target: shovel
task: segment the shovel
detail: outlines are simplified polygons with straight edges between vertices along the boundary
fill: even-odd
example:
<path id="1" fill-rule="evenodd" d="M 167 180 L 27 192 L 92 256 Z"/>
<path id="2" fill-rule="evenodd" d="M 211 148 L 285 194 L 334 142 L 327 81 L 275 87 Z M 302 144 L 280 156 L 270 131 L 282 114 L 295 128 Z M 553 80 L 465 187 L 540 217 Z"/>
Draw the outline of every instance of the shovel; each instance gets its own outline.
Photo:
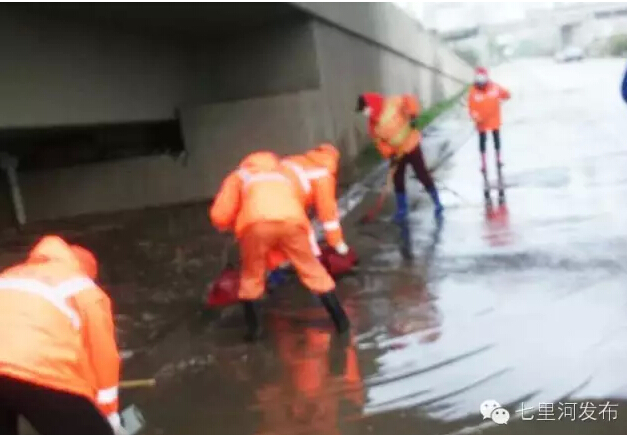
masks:
<path id="1" fill-rule="evenodd" d="M 129 435 L 135 435 L 144 428 L 145 424 L 145 420 L 140 410 L 134 405 L 130 405 L 123 410 L 120 414 L 122 425 L 128 434 Z"/>
<path id="2" fill-rule="evenodd" d="M 120 416 L 122 424 L 128 435 L 135 435 L 145 427 L 145 419 L 137 406 L 132 404 L 120 412 Z M 141 379 L 120 381 L 119 388 L 124 389 L 134 388 L 151 387 L 156 386 L 156 381 L 153 377 L 149 379 Z"/>
<path id="3" fill-rule="evenodd" d="M 156 381 L 153 377 L 149 379 L 142 379 L 132 380 L 120 381 L 119 388 L 124 389 L 144 387 L 152 387 L 156 385 Z"/>
<path id="4" fill-rule="evenodd" d="M 123 410 L 120 414 L 122 425 L 128 434 L 129 435 L 135 435 L 143 429 L 145 425 L 145 420 L 140 410 L 134 405 L 130 405 Z M 22 417 L 20 417 L 18 421 L 18 433 L 21 435 L 40 435 L 30 424 L 27 420 Z"/>

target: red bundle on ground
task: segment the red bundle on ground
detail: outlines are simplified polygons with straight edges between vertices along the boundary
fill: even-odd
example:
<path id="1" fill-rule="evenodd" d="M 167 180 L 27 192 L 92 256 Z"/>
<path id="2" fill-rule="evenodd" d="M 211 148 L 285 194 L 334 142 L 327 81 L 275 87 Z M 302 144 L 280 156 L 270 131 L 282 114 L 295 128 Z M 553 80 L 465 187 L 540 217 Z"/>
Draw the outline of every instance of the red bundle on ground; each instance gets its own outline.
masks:
<path id="1" fill-rule="evenodd" d="M 358 263 L 358 259 L 354 250 L 351 247 L 346 255 L 341 255 L 336 252 L 334 248 L 327 246 L 321 249 L 321 261 L 329 273 L 334 277 L 342 275 L 351 271 L 354 266 Z"/>
<path id="2" fill-rule="evenodd" d="M 228 268 L 223 270 L 221 274 L 208 286 L 208 291 L 205 305 L 207 308 L 231 305 L 235 304 L 239 302 L 238 296 L 240 280 L 240 273 L 238 269 Z"/>

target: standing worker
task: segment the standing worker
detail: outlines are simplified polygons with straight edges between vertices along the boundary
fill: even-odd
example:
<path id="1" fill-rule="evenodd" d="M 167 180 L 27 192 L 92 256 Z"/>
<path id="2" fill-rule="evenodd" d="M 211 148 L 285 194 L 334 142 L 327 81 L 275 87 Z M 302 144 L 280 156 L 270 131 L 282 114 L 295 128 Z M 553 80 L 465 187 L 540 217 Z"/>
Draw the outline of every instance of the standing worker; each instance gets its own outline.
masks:
<path id="1" fill-rule="evenodd" d="M 237 170 L 228 175 L 222 184 L 209 213 L 212 223 L 221 231 L 233 230 L 240 244 L 242 267 L 239 296 L 243 303 L 245 319 L 248 331 L 244 338 L 248 341 L 256 340 L 261 334 L 259 303 L 264 291 L 267 260 L 271 251 L 280 250 L 294 266 L 302 283 L 319 297 L 340 334 L 349 328 L 349 321 L 335 293 L 335 282 L 316 257 L 317 242 L 311 240 L 311 225 L 303 206 L 296 186 L 299 182 L 280 162 L 279 158 L 272 152 L 256 152 L 243 159 Z"/>
<path id="2" fill-rule="evenodd" d="M 299 181 L 299 192 L 303 206 L 307 209 L 315 207 L 317 217 L 323 228 L 327 244 L 335 249 L 338 254 L 347 255 L 349 248 L 344 239 L 339 216 L 336 198 L 336 180 L 340 155 L 339 150 L 329 143 L 324 143 L 301 155 L 288 156 L 282 159 L 282 164 L 290 170 Z M 270 267 L 273 271 L 270 277 L 271 282 L 281 282 L 283 278 L 281 269 L 275 268 L 283 263 L 286 257 L 280 252 L 272 252 L 269 261 Z M 316 249 L 316 255 L 320 256 L 320 250 Z M 315 238 L 315 233 L 311 236 Z"/>
<path id="3" fill-rule="evenodd" d="M 394 188 L 396 196 L 397 212 L 394 219 L 398 222 L 402 221 L 406 218 L 408 211 L 405 183 L 405 167 L 409 163 L 412 167 L 417 177 L 430 195 L 435 206 L 435 217 L 440 217 L 443 210 L 435 184 L 425 164 L 423 154 L 420 146 L 421 134 L 415 126 L 416 121 L 420 108 L 416 99 L 410 95 L 395 96 L 386 98 L 376 93 L 365 93 L 358 97 L 356 111 L 361 113 L 368 118 L 368 128 L 370 136 L 374 139 L 378 150 L 383 157 L 390 160 L 390 169 L 393 173 Z"/>
<path id="4" fill-rule="evenodd" d="M 469 92 L 468 101 L 468 106 L 470 115 L 474 122 L 479 133 L 479 145 L 481 156 L 481 171 L 485 175 L 487 171 L 486 164 L 486 146 L 487 132 L 492 131 L 492 133 L 496 155 L 497 168 L 502 167 L 500 138 L 501 116 L 501 100 L 506 100 L 510 98 L 510 94 L 507 90 L 490 80 L 486 69 L 482 67 L 478 67 L 475 71 L 475 75 L 474 84 Z"/>
<path id="5" fill-rule="evenodd" d="M 120 360 L 116 344 L 110 299 L 93 281 L 97 275 L 97 261 L 91 253 L 80 246 L 69 245 L 58 236 L 46 236 L 37 243 L 24 263 L 12 267 L 0 273 L 0 434 L 18 435 L 18 416 L 22 414 L 41 435 L 121 435 L 126 433 L 121 424 L 118 412 L 118 391 Z"/>

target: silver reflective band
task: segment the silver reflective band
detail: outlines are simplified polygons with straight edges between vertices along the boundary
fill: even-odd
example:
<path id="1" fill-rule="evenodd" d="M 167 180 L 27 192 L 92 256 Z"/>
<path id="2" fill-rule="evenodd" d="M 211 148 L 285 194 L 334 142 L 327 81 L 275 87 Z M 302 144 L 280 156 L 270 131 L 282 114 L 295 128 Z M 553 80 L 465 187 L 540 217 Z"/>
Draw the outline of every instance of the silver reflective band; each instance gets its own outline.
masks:
<path id="1" fill-rule="evenodd" d="M 116 401 L 118 397 L 118 387 L 116 386 L 111 388 L 103 389 L 99 390 L 97 394 L 97 400 L 96 398 L 98 404 L 110 404 Z"/>
<path id="2" fill-rule="evenodd" d="M 92 280 L 85 277 L 80 277 L 67 280 L 53 286 L 43 283 L 35 279 L 25 278 L 0 278 L 0 290 L 9 291 L 17 291 L 32 294 L 41 297 L 53 305 L 70 319 L 71 323 L 76 329 L 80 329 L 80 317 L 77 312 L 68 305 L 66 299 L 75 295 L 84 290 L 95 287 L 95 283 Z"/>
<path id="3" fill-rule="evenodd" d="M 339 221 L 326 221 L 328 222 L 324 222 L 323 225 L 324 230 L 329 231 L 337 230 L 340 229 L 340 225 Z"/>
<path id="4" fill-rule="evenodd" d="M 314 255 L 314 256 L 318 257 L 321 255 L 321 251 L 317 241 L 315 232 L 312 229 L 309 233 L 309 237 L 308 237 L 311 249 Z"/>
<path id="5" fill-rule="evenodd" d="M 284 161 L 283 164 L 288 167 L 292 169 L 296 174 L 304 191 L 308 194 L 311 190 L 311 185 L 309 181 L 306 173 L 304 169 L 299 165 L 289 161 Z"/>
<path id="6" fill-rule="evenodd" d="M 326 169 L 313 169 L 315 170 L 310 170 L 306 172 L 307 176 L 307 178 L 311 180 L 313 179 L 317 179 L 325 177 L 330 175 L 328 170 Z"/>
<path id="7" fill-rule="evenodd" d="M 251 174 L 247 171 L 242 169 L 238 171 L 238 173 L 244 183 L 244 187 L 247 187 L 249 184 L 261 181 L 278 181 L 290 183 L 286 177 L 281 174 L 277 172 L 270 172 L 254 174 Z"/>

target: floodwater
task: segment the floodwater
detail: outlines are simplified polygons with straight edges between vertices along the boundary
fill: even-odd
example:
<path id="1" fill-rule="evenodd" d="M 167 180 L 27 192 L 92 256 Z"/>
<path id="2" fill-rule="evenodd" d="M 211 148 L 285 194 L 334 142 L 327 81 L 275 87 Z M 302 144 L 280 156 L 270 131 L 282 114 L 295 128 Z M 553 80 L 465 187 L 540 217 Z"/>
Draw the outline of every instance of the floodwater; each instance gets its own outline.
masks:
<path id="1" fill-rule="evenodd" d="M 194 317 L 149 352 L 130 361 L 125 377 L 156 376 L 159 384 L 153 389 L 128 391 L 123 401 L 140 405 L 148 422 L 146 434 L 404 434 L 525 433 L 624 434 L 627 390 L 627 222 L 624 218 L 627 207 L 627 153 L 620 138 L 627 135 L 626 110 L 617 91 L 624 63 L 612 60 L 587 60 L 580 64 L 556 64 L 547 59 L 502 65 L 493 76 L 512 91 L 513 99 L 505 105 L 502 133 L 506 203 L 485 207 L 476 138 L 470 136 L 438 178 L 446 210 L 444 222 L 434 222 L 430 205 L 415 180 L 409 185 L 417 204 L 405 229 L 389 223 L 389 209 L 369 227 L 345 224 L 348 239 L 362 255 L 359 273 L 341 280 L 337 289 L 353 322 L 351 338 L 342 340 L 334 336 L 324 312 L 306 292 L 293 283 L 276 290 L 266 301 L 266 337 L 256 345 L 242 344 L 243 323 L 238 308 L 226 309 L 216 321 Z M 480 405 L 487 400 L 495 400 L 511 414 L 506 426 L 481 417 Z M 491 164 L 490 179 L 497 179 Z"/>
<path id="2" fill-rule="evenodd" d="M 498 206 L 494 190 L 491 210 L 484 205 L 476 137 L 459 134 L 461 147 L 437 178 L 446 212 L 442 223 L 434 220 L 430 203 L 415 180 L 408 185 L 416 204 L 407 226 L 401 229 L 389 222 L 389 206 L 375 224 L 354 226 L 357 216 L 349 217 L 345 227 L 348 240 L 362 256 L 359 272 L 338 282 L 338 292 L 352 321 L 351 337 L 336 338 L 325 313 L 312 297 L 293 281 L 273 292 L 265 301 L 265 338 L 255 345 L 243 344 L 243 320 L 238 307 L 207 314 L 192 311 L 179 326 L 144 349 L 133 343 L 134 354 L 123 367 L 123 378 L 157 377 L 157 387 L 122 391 L 123 406 L 134 403 L 141 408 L 148 423 L 143 433 L 165 435 L 267 435 L 460 434 L 483 433 L 522 434 L 626 434 L 627 392 L 627 199 L 627 121 L 627 111 L 618 94 L 625 62 L 618 60 L 589 60 L 574 64 L 556 64 L 549 60 L 529 60 L 503 65 L 493 72 L 494 78 L 512 91 L 512 99 L 504 106 L 502 135 L 506 205 Z M 499 425 L 481 416 L 480 405 L 487 400 L 496 401 L 511 415 L 507 424 Z M 495 180 L 494 164 L 490 164 L 490 179 Z"/>

